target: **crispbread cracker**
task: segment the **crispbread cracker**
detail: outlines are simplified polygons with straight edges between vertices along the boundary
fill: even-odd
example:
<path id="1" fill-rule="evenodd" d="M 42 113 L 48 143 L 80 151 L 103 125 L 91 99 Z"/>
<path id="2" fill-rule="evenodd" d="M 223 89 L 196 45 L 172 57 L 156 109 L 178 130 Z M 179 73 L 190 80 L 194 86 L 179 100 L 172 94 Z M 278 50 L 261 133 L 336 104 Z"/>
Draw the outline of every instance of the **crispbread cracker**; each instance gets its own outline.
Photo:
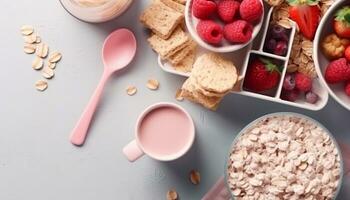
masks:
<path id="1" fill-rule="evenodd" d="M 192 75 L 196 80 L 199 86 L 205 90 L 212 92 L 219 93 L 225 93 L 231 90 L 234 86 L 236 82 L 238 77 L 236 68 L 232 62 L 223 58 L 217 54 L 213 53 L 208 53 L 202 55 L 198 57 L 193 66 Z"/>
<path id="2" fill-rule="evenodd" d="M 174 1 L 181 4 L 185 5 L 187 0 L 172 0 Z"/>
<path id="3" fill-rule="evenodd" d="M 168 60 L 171 64 L 175 65 L 179 63 L 191 52 L 195 52 L 197 45 L 192 39 L 187 45 L 180 50 L 178 51 L 173 55 L 168 58 Z"/>
<path id="4" fill-rule="evenodd" d="M 208 97 L 222 97 L 226 95 L 228 92 L 229 94 L 229 91 L 224 93 L 218 93 L 210 91 L 208 91 L 204 89 L 197 84 L 196 87 L 196 91 Z"/>
<path id="5" fill-rule="evenodd" d="M 160 0 L 162 3 L 178 12 L 182 14 L 184 14 L 185 10 L 185 6 L 184 5 L 172 0 Z"/>
<path id="6" fill-rule="evenodd" d="M 222 99 L 221 97 L 208 97 L 196 91 L 196 87 L 195 85 L 196 83 L 192 76 L 185 81 L 185 82 L 182 87 L 182 91 L 181 96 L 182 96 L 187 99 L 196 103 L 198 103 L 209 109 L 210 109 L 215 111 L 219 104 Z"/>
<path id="7" fill-rule="evenodd" d="M 196 51 L 194 50 L 190 52 L 189 53 L 180 63 L 173 65 L 174 69 L 177 71 L 178 71 L 182 72 L 187 73 L 192 71 L 193 64 L 195 60 L 196 55 Z"/>
<path id="8" fill-rule="evenodd" d="M 163 39 L 168 39 L 172 34 L 172 33 L 176 28 L 183 20 L 184 16 L 178 12 L 176 12 L 171 8 L 170 8 L 162 3 L 158 2 L 153 2 L 149 7 L 144 10 L 140 17 L 140 20 L 144 25 L 145 26 L 149 28 L 156 34 Z"/>
<path id="9" fill-rule="evenodd" d="M 177 28 L 172 35 L 171 35 L 169 39 L 165 40 L 159 37 L 158 35 L 154 34 L 149 38 L 148 39 L 148 43 L 149 41 L 151 47 L 162 57 L 160 58 L 166 59 L 173 55 L 174 54 L 188 44 L 189 40 L 189 38 L 184 32 L 181 28 Z"/>

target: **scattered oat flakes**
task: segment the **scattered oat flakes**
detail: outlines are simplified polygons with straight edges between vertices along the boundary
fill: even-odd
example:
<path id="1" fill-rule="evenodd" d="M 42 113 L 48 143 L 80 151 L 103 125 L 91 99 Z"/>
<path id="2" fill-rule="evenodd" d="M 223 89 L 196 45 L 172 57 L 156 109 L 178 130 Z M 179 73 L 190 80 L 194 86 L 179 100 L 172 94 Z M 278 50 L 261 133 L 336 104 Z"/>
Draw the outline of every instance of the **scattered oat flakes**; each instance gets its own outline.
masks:
<path id="1" fill-rule="evenodd" d="M 49 58 L 49 62 L 51 63 L 55 63 L 59 62 L 62 57 L 61 53 L 57 52 L 54 52 L 50 54 L 48 60 Z"/>
<path id="2" fill-rule="evenodd" d="M 172 189 L 168 191 L 167 194 L 167 200 L 177 200 L 178 199 L 178 195 L 176 191 L 173 189 Z"/>
<path id="3" fill-rule="evenodd" d="M 286 19 L 282 19 L 278 21 L 277 20 L 277 24 L 278 24 L 283 27 L 287 29 L 291 29 L 292 28 L 292 24 L 291 24 L 290 20 Z"/>
<path id="4" fill-rule="evenodd" d="M 47 89 L 48 85 L 47 81 L 43 80 L 38 80 L 35 84 L 36 89 L 39 91 L 43 91 Z"/>
<path id="5" fill-rule="evenodd" d="M 21 28 L 21 33 L 26 36 L 30 35 L 34 32 L 34 28 L 30 25 L 23 25 Z"/>
<path id="6" fill-rule="evenodd" d="M 195 170 L 191 170 L 190 175 L 190 180 L 192 184 L 197 185 L 200 183 L 201 177 L 200 179 L 200 174 L 199 172 Z"/>
<path id="7" fill-rule="evenodd" d="M 54 63 L 48 62 L 47 66 L 52 69 L 55 69 L 56 67 L 56 63 Z"/>
<path id="8" fill-rule="evenodd" d="M 136 95 L 137 89 L 135 86 L 128 86 L 126 90 L 126 91 L 129 96 L 133 96 L 135 93 Z"/>
<path id="9" fill-rule="evenodd" d="M 23 37 L 25 42 L 26 43 L 30 43 L 31 44 L 35 43 L 36 39 L 36 34 L 33 33 L 33 34 L 26 36 Z"/>
<path id="10" fill-rule="evenodd" d="M 31 54 L 35 52 L 36 46 L 33 44 L 25 43 L 24 46 L 24 52 L 28 54 Z"/>
<path id="11" fill-rule="evenodd" d="M 37 56 L 36 56 L 32 63 L 32 68 L 36 70 L 39 70 L 43 68 L 43 59 Z"/>
<path id="12" fill-rule="evenodd" d="M 42 58 L 45 58 L 48 54 L 49 48 L 45 43 L 41 43 L 37 45 L 36 50 L 36 55 Z"/>
<path id="13" fill-rule="evenodd" d="M 152 90 L 157 90 L 159 87 L 159 82 L 155 79 L 150 79 L 149 81 L 148 79 L 147 86 L 148 88 Z"/>
<path id="14" fill-rule="evenodd" d="M 53 70 L 51 68 L 47 67 L 45 67 L 42 72 L 42 76 L 47 79 L 51 79 L 55 75 Z"/>
<path id="15" fill-rule="evenodd" d="M 182 101 L 185 99 L 181 96 L 182 90 L 181 89 L 177 89 L 175 97 L 177 101 Z"/>

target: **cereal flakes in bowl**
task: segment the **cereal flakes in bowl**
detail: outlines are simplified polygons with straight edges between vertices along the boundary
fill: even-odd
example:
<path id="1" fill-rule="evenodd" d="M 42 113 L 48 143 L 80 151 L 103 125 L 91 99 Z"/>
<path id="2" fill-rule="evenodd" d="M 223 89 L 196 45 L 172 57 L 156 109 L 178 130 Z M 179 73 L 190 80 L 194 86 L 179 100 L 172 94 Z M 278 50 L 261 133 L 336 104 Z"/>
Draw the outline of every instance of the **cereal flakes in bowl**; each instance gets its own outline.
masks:
<path id="1" fill-rule="evenodd" d="M 303 115 L 292 113 L 274 113 L 262 117 L 254 121 L 244 128 L 236 138 L 229 153 L 225 172 L 226 184 L 231 193 L 233 199 L 287 199 L 292 200 L 305 199 L 309 200 L 316 199 L 335 199 L 340 189 L 343 173 L 343 163 L 340 150 L 335 140 L 329 131 L 316 121 Z"/>

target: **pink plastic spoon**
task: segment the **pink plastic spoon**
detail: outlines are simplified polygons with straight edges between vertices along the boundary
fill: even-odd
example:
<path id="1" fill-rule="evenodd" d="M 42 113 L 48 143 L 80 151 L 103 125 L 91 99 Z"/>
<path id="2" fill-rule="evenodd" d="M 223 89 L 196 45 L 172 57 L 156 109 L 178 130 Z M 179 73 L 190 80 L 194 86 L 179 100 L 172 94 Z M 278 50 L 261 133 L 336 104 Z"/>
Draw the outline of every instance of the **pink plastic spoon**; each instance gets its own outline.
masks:
<path id="1" fill-rule="evenodd" d="M 137 46 L 135 36 L 130 30 L 126 29 L 118 29 L 110 34 L 106 39 L 103 45 L 102 56 L 104 67 L 104 71 L 101 79 L 94 93 L 81 117 L 72 132 L 70 138 L 71 143 L 77 145 L 81 145 L 84 143 L 90 123 L 99 101 L 104 88 L 105 84 L 110 76 L 115 72 L 127 66 L 131 62 L 135 55 Z"/>

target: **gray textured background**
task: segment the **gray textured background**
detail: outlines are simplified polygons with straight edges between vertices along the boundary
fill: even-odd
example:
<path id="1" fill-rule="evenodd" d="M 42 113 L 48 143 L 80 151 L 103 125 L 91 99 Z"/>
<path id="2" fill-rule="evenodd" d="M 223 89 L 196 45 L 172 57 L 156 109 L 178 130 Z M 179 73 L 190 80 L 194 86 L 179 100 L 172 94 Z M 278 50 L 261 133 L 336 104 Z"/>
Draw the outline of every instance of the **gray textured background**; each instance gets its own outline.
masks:
<path id="1" fill-rule="evenodd" d="M 58 0 L 44 1 L 1 1 L 2 8 L 0 20 L 0 61 L 1 65 L 0 80 L 0 162 L 0 200 L 21 200 L 25 199 L 36 200 L 71 200 L 75 199 L 94 200 L 98 199 L 109 200 L 121 199 L 130 200 L 152 200 L 165 199 L 166 191 L 170 188 L 176 188 L 182 200 L 198 200 L 223 173 L 225 157 L 231 142 L 239 130 L 247 123 L 264 114 L 279 111 L 291 111 L 306 114 L 319 120 L 332 131 L 337 138 L 350 142 L 349 119 L 350 113 L 331 100 L 325 109 L 318 112 L 312 112 L 241 96 L 231 95 L 225 98 L 218 112 L 207 111 L 196 105 L 186 102 L 179 103 L 191 113 L 197 128 L 197 137 L 194 146 L 188 154 L 175 162 L 161 163 L 145 157 L 133 164 L 129 163 L 121 153 L 121 148 L 132 139 L 134 126 L 138 114 L 147 106 L 158 101 L 174 101 L 174 92 L 183 82 L 182 78 L 164 72 L 157 66 L 156 57 L 146 43 L 146 33 L 138 22 L 137 16 L 148 1 L 135 1 L 129 11 L 119 18 L 104 24 L 94 25 L 81 22 L 69 15 L 61 6 Z M 100 58 L 101 45 L 105 37 L 113 30 L 120 27 L 127 27 L 133 30 L 137 37 L 139 47 L 135 61 L 131 64 L 129 69 L 114 77 L 108 84 L 85 146 L 78 148 L 69 143 L 68 137 L 88 101 L 102 73 L 102 62 Z M 22 24 L 30 24 L 34 25 L 44 41 L 53 49 L 63 52 L 63 60 L 58 64 L 55 78 L 49 82 L 49 89 L 42 94 L 34 89 L 34 82 L 42 76 L 31 69 L 31 62 L 34 56 L 23 54 L 23 41 L 19 30 Z M 194 168 L 201 172 L 202 180 L 199 186 L 192 186 L 188 180 L 188 172 Z M 145 83 L 150 76 L 158 79 L 161 84 L 159 91 L 153 92 L 145 88 Z M 125 94 L 125 87 L 130 84 L 136 85 L 140 91 L 131 98 Z M 340 199 L 348 199 L 345 193 L 343 188 Z"/>

